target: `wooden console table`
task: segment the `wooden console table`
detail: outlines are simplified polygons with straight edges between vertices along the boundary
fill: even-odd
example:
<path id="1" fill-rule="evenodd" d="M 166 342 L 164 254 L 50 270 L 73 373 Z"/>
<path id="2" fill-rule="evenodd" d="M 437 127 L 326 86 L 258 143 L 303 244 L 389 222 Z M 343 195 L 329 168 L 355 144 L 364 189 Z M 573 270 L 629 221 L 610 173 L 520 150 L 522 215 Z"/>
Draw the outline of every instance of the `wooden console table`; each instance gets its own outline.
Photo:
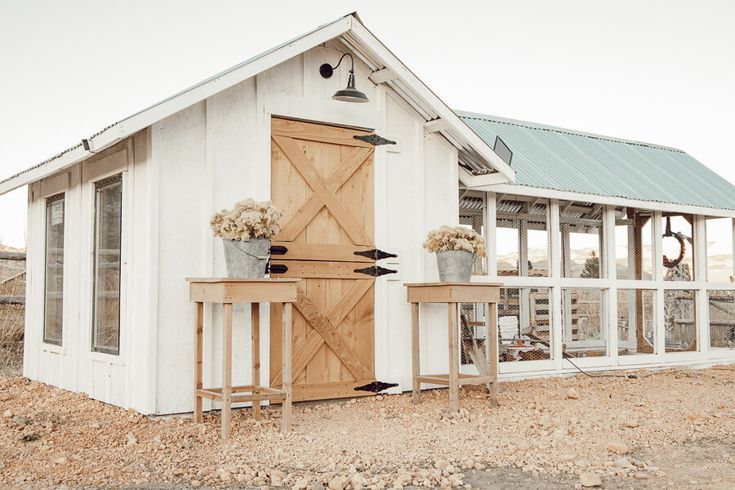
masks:
<path id="1" fill-rule="evenodd" d="M 288 431 L 290 427 L 292 392 L 291 393 L 292 305 L 296 300 L 298 279 L 248 279 L 226 278 L 186 278 L 190 286 L 190 300 L 196 304 L 195 406 L 194 419 L 197 423 L 202 422 L 202 403 L 204 398 L 222 403 L 221 422 L 221 433 L 223 441 L 230 437 L 231 407 L 232 403 L 243 402 L 252 402 L 254 418 L 260 418 L 260 400 L 282 401 L 281 431 Z M 283 372 L 281 389 L 260 386 L 260 361 L 259 334 L 260 322 L 259 303 L 282 303 L 283 309 L 282 348 Z M 224 320 L 222 352 L 223 363 L 222 388 L 203 388 L 203 354 L 204 302 L 223 304 Z M 232 387 L 232 319 L 234 303 L 251 303 L 252 375 L 252 385 Z"/>
<path id="2" fill-rule="evenodd" d="M 412 308 L 412 359 L 413 403 L 419 403 L 421 383 L 444 385 L 449 386 L 449 412 L 453 413 L 459 411 L 459 388 L 463 385 L 476 385 L 491 384 L 490 395 L 492 405 L 497 406 L 497 373 L 498 353 L 497 308 L 500 284 L 488 283 L 406 283 L 408 301 Z M 420 374 L 419 317 L 419 307 L 421 303 L 448 303 L 449 374 L 425 375 Z M 459 374 L 461 360 L 458 349 L 459 344 L 458 327 L 458 303 L 483 303 L 488 305 L 486 316 L 486 352 L 490 376 Z"/>

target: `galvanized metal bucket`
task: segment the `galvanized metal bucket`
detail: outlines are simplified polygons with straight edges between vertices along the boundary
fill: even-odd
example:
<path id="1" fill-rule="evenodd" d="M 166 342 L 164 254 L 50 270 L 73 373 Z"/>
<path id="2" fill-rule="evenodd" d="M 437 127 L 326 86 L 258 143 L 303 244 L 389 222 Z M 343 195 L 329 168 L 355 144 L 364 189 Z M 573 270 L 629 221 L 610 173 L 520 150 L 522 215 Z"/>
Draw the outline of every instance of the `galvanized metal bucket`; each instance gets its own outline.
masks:
<path id="1" fill-rule="evenodd" d="M 228 277 L 237 278 L 264 278 L 270 251 L 270 239 L 259 238 L 246 241 L 232 240 L 223 239 L 225 258 Z"/>
<path id="2" fill-rule="evenodd" d="M 470 282 L 471 275 L 475 260 L 475 254 L 466 251 L 456 250 L 436 252 L 437 264 L 441 282 Z"/>

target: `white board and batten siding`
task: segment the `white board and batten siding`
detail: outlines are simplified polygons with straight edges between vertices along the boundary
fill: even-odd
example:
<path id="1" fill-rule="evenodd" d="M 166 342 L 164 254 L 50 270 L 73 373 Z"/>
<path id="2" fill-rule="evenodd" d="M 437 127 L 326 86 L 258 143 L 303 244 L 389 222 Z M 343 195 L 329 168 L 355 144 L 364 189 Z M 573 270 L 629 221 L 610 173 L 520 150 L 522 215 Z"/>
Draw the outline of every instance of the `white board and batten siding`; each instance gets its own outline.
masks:
<path id="1" fill-rule="evenodd" d="M 438 134 L 424 134 L 424 120 L 389 89 L 368 82 L 369 69 L 355 59 L 357 87 L 371 99 L 368 104 L 352 104 L 331 100 L 331 94 L 347 85 L 347 60 L 328 81 L 320 77 L 318 67 L 324 62 L 335 63 L 346 49 L 338 43 L 327 43 L 288 60 L 157 123 L 151 128 L 153 161 L 157 164 L 159 198 L 157 284 L 158 288 L 156 394 L 155 413 L 190 412 L 193 402 L 194 306 L 189 302 L 185 276 L 224 276 L 225 268 L 221 240 L 212 236 L 208 222 L 213 213 L 245 198 L 270 199 L 270 121 L 275 116 L 370 129 L 382 136 L 397 141 L 397 145 L 376 147 L 375 159 L 376 247 L 399 255 L 380 264 L 400 272 L 380 278 L 376 281 L 375 318 L 376 379 L 400 383 L 400 389 L 410 389 L 410 315 L 403 282 L 431 279 L 430 257 L 420 247 L 427 230 L 440 224 L 457 223 L 457 150 Z M 440 308 L 425 310 L 427 326 L 423 346 L 425 368 L 438 372 L 446 368 L 446 312 Z M 233 365 L 233 384 L 250 384 L 249 307 L 242 306 L 235 309 Z M 210 326 L 205 333 L 205 385 L 218 385 L 221 378 L 221 308 L 206 306 L 205 320 Z M 261 329 L 263 382 L 267 384 L 268 362 L 268 329 Z M 262 325 L 268 325 L 268 309 L 264 307 Z"/>
<path id="2" fill-rule="evenodd" d="M 155 338 L 150 335 L 151 317 L 151 298 L 155 285 L 149 279 L 151 269 L 155 267 L 151 244 L 154 236 L 150 211 L 155 196 L 151 191 L 150 136 L 148 131 L 142 131 L 105 151 L 43 180 L 30 184 L 28 188 L 28 268 L 26 321 L 24 353 L 24 376 L 70 390 L 87 393 L 93 398 L 146 413 L 153 412 L 153 393 L 149 374 L 153 368 L 151 352 Z M 92 351 L 93 250 L 95 182 L 117 174 L 123 174 L 123 208 L 121 264 L 121 322 L 120 355 L 110 355 Z M 63 337 L 61 346 L 43 343 L 44 311 L 45 222 L 46 198 L 63 192 L 65 196 Z"/>

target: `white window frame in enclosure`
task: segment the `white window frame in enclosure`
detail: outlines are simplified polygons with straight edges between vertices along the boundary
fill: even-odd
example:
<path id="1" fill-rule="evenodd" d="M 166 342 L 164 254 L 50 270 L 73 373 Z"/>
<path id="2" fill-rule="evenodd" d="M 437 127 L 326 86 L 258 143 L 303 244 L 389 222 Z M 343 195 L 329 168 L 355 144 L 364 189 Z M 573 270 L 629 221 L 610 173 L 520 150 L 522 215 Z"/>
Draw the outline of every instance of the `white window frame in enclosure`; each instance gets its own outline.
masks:
<path id="1" fill-rule="evenodd" d="M 43 199 L 44 217 L 43 223 L 44 229 L 44 262 L 43 285 L 43 322 L 41 339 L 44 346 L 54 346 L 63 350 L 64 343 L 65 321 L 65 307 L 66 263 L 66 235 L 67 221 L 66 192 L 59 192 Z M 60 338 L 58 342 L 52 341 L 47 338 L 48 316 L 48 294 L 49 242 L 48 244 L 49 222 L 51 207 L 58 202 L 62 202 L 62 211 L 61 222 L 63 235 L 61 250 L 62 262 L 61 311 L 61 325 Z"/>
<path id="2" fill-rule="evenodd" d="M 562 278 L 559 212 L 559 199 L 550 199 L 547 208 L 549 215 L 548 225 L 550 270 L 549 277 L 497 276 L 496 233 L 496 192 L 487 192 L 485 211 L 485 227 L 488 252 L 487 275 L 472 277 L 477 282 L 501 282 L 505 287 L 520 288 L 551 288 L 550 310 L 553 353 L 551 360 L 510 362 L 499 363 L 499 373 L 507 375 L 552 371 L 563 372 L 575 372 L 576 368 L 562 356 L 562 288 L 598 288 L 603 290 L 603 309 L 607 326 L 607 357 L 576 358 L 572 361 L 582 369 L 630 368 L 663 365 L 675 365 L 707 360 L 735 359 L 735 349 L 709 348 L 709 319 L 708 290 L 735 290 L 735 283 L 715 283 L 707 281 L 705 215 L 693 214 L 694 253 L 694 276 L 692 281 L 664 281 L 664 267 L 662 261 L 663 214 L 666 210 L 659 202 L 647 206 L 643 203 L 621 199 L 613 203 L 605 203 L 600 279 Z M 614 249 L 615 245 L 615 208 L 622 206 L 653 211 L 652 225 L 653 241 L 653 276 L 651 280 L 617 279 Z M 617 289 L 654 290 L 655 353 L 618 356 L 617 307 Z M 673 289 L 695 290 L 695 317 L 697 350 L 693 352 L 665 352 L 666 337 L 664 321 L 664 291 Z M 524 194 L 521 188 L 507 194 L 539 198 L 535 193 Z M 735 237 L 735 219 L 733 219 L 733 234 Z M 583 202 L 595 202 L 588 197 Z M 712 213 L 718 217 L 722 213 Z"/>
<path id="3" fill-rule="evenodd" d="M 82 292 L 83 302 L 86 306 L 83 310 L 83 324 L 86 325 L 85 349 L 90 359 L 120 366 L 125 364 L 129 339 L 127 339 L 129 282 L 128 259 L 129 254 L 132 208 L 132 175 L 129 169 L 134 165 L 132 145 L 127 144 L 121 148 L 117 146 L 85 162 L 82 171 L 83 201 L 82 218 L 85 225 L 84 232 L 86 236 L 83 240 L 88 251 L 88 258 L 85 262 L 83 276 L 88 278 Z M 94 350 L 93 340 L 94 330 L 94 297 L 95 267 L 94 263 L 96 211 L 96 183 L 120 174 L 122 181 L 121 263 L 120 278 L 120 320 L 119 347 L 116 354 Z"/>

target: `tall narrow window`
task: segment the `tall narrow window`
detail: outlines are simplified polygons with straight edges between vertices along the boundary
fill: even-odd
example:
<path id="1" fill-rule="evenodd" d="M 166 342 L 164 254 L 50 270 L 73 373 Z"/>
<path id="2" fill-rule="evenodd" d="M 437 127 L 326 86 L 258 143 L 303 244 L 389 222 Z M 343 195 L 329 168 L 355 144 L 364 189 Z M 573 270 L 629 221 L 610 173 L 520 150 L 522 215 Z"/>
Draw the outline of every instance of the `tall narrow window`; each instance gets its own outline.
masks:
<path id="1" fill-rule="evenodd" d="M 122 210 L 122 179 L 119 175 L 96 183 L 95 190 L 95 225 L 94 248 L 94 317 L 92 347 L 96 351 L 114 354 L 119 354 L 120 326 L 120 293 Z"/>
<path id="2" fill-rule="evenodd" d="M 62 345 L 63 314 L 64 242 L 65 203 L 64 194 L 60 194 L 46 199 L 45 262 L 44 320 L 43 340 L 48 344 Z"/>
<path id="3" fill-rule="evenodd" d="M 602 217 L 604 210 L 604 206 L 600 204 L 577 202 L 559 202 L 562 261 L 562 269 L 563 277 L 572 278 L 601 278 L 603 227 Z"/>
<path id="4" fill-rule="evenodd" d="M 664 276 L 664 281 L 694 281 L 694 268 L 699 265 L 694 263 L 693 216 L 689 215 L 666 214 L 663 218 L 662 227 L 664 231 L 662 243 L 663 252 Z"/>

